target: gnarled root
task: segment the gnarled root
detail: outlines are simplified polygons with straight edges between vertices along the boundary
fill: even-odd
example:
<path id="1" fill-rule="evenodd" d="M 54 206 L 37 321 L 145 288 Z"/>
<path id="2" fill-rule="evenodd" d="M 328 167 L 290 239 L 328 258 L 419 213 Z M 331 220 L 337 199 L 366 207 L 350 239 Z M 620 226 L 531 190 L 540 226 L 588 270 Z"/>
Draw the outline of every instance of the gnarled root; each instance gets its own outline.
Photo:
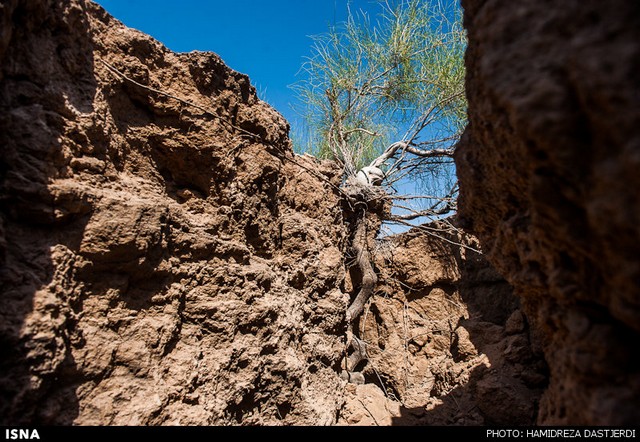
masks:
<path id="1" fill-rule="evenodd" d="M 361 272 L 362 276 L 361 287 L 357 295 L 347 310 L 346 318 L 350 325 L 363 311 L 366 303 L 372 294 L 377 283 L 378 279 L 371 262 L 371 257 L 368 246 L 366 227 L 366 212 L 363 210 L 363 215 L 357 220 L 357 224 L 353 238 L 352 247 L 356 255 L 356 262 Z"/>
<path id="2" fill-rule="evenodd" d="M 363 210 L 361 216 L 358 217 L 353 239 L 352 244 L 352 248 L 356 256 L 356 262 L 361 274 L 361 287 L 355 298 L 347 309 L 346 316 L 350 329 L 354 327 L 354 322 L 362 313 L 366 304 L 373 292 L 378 281 L 377 276 L 373 267 L 369 250 L 366 225 L 366 210 Z M 349 382 L 356 383 L 364 383 L 364 378 L 362 374 L 354 371 L 360 363 L 368 358 L 365 342 L 359 338 L 350 330 L 347 335 L 347 347 L 345 355 L 345 369 L 340 376 Z M 349 350 L 353 351 L 349 355 Z"/>
<path id="3" fill-rule="evenodd" d="M 340 375 L 342 379 L 355 384 L 364 384 L 364 377 L 362 373 L 354 371 L 360 362 L 368 359 L 365 342 L 353 335 L 350 331 L 348 334 L 348 344 L 347 349 L 353 349 L 353 353 L 349 355 L 345 355 L 345 368 Z"/>
<path id="4" fill-rule="evenodd" d="M 356 337 L 352 335 L 351 338 L 350 347 L 354 350 L 352 354 L 348 356 L 347 361 L 348 371 L 354 371 L 358 364 L 363 360 L 367 360 L 368 356 L 365 342 Z"/>

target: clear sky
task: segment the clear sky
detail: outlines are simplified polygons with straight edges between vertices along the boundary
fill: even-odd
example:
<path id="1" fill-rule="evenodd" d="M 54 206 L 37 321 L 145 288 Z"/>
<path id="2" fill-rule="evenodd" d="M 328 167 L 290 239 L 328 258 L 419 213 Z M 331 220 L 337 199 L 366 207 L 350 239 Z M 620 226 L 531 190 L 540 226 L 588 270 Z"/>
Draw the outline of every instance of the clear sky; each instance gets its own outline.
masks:
<path id="1" fill-rule="evenodd" d="M 258 91 L 260 97 L 272 105 L 294 125 L 296 116 L 290 105 L 296 98 L 289 86 L 301 79 L 298 73 L 305 57 L 311 55 L 312 35 L 324 34 L 331 25 L 345 21 L 348 0 L 120 0 L 97 0 L 108 12 L 126 25 L 151 35 L 173 51 L 184 52 L 195 50 L 216 52 L 234 70 L 247 74 Z M 376 0 L 349 0 L 353 10 L 365 9 L 375 16 L 381 8 Z"/>

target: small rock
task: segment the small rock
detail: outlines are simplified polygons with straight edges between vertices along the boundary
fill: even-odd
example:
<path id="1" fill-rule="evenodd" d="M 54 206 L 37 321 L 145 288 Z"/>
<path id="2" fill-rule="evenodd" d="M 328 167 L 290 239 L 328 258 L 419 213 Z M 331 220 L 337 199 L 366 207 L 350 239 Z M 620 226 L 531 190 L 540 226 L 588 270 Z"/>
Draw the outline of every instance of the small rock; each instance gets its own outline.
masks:
<path id="1" fill-rule="evenodd" d="M 340 373 L 340 378 L 352 384 L 358 385 L 362 385 L 365 384 L 365 380 L 364 375 L 360 372 L 348 372 L 344 370 Z"/>
<path id="2" fill-rule="evenodd" d="M 456 338 L 456 349 L 458 354 L 461 359 L 465 360 L 469 358 L 478 354 L 477 350 L 471 341 L 469 333 L 464 327 L 458 327 L 455 332 Z"/>
<path id="3" fill-rule="evenodd" d="M 75 170 L 80 171 L 84 171 L 97 174 L 104 172 L 106 166 L 105 162 L 92 157 L 82 157 L 78 158 L 73 158 L 70 163 L 70 166 Z"/>
<path id="4" fill-rule="evenodd" d="M 525 321 L 524 316 L 520 310 L 515 310 L 507 320 L 505 326 L 505 332 L 510 335 L 521 333 L 525 330 Z"/>
<path id="5" fill-rule="evenodd" d="M 507 346 L 504 352 L 504 355 L 506 359 L 514 363 L 521 363 L 530 359 L 532 355 L 532 352 L 528 340 L 524 336 L 520 335 L 512 336 L 507 338 Z"/>

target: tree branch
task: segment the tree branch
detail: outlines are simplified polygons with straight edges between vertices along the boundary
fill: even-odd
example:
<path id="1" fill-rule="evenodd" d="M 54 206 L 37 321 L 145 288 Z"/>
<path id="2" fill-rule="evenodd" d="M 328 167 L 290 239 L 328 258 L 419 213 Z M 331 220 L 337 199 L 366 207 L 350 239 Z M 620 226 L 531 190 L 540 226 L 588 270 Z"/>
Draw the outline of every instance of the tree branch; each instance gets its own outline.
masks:
<path id="1" fill-rule="evenodd" d="M 448 202 L 441 208 L 436 210 L 430 209 L 425 210 L 404 215 L 395 215 L 389 218 L 389 221 L 409 221 L 414 220 L 421 217 L 436 216 L 441 216 L 447 214 L 453 210 L 453 209 Z"/>
<path id="2" fill-rule="evenodd" d="M 430 149 L 428 150 L 420 149 L 404 141 L 400 141 L 392 144 L 378 157 L 370 163 L 370 167 L 379 167 L 395 155 L 398 150 L 402 149 L 403 152 L 408 152 L 422 158 L 447 157 L 453 157 L 454 149 Z"/>

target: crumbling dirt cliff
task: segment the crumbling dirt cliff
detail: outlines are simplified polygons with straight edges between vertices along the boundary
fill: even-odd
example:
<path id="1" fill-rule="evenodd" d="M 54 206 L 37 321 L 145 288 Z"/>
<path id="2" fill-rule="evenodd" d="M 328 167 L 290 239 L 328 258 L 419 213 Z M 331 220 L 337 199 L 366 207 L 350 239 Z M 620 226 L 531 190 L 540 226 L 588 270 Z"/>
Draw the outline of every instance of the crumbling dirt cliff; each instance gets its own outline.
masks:
<path id="1" fill-rule="evenodd" d="M 346 386 L 347 403 L 341 413 L 340 423 L 363 425 L 532 425 L 536 420 L 539 398 L 547 383 L 547 369 L 539 348 L 509 284 L 475 250 L 478 241 L 465 235 L 452 235 L 442 230 L 442 225 L 434 224 L 380 241 L 375 249 L 375 263 L 379 273 L 379 284 L 358 325 L 361 339 L 366 343 L 369 360 L 362 370 L 367 384 Z"/>
<path id="2" fill-rule="evenodd" d="M 162 424 L 332 424 L 343 401 L 342 382 L 336 374 L 344 346 L 345 310 L 349 298 L 339 290 L 345 276 L 342 249 L 345 234 L 335 188 L 340 176 L 332 164 L 293 155 L 284 119 L 258 98 L 247 77 L 226 67 L 216 55 L 208 53 L 175 54 L 144 34 L 125 27 L 89 1 L 8 0 L 0 4 L 0 188 L 1 206 L 0 229 L 0 334 L 1 340 L 0 419 L 3 423 L 151 425 Z"/>
<path id="3" fill-rule="evenodd" d="M 490 260 L 515 288 L 531 326 L 542 344 L 550 370 L 550 384 L 541 401 L 538 424 L 636 424 L 640 419 L 640 360 L 636 349 L 640 336 L 640 202 L 638 175 L 640 168 L 640 3 L 633 1 L 566 1 L 552 5 L 534 0 L 515 3 L 504 0 L 462 0 L 469 43 L 466 59 L 469 125 L 456 151 L 460 189 L 459 212 L 462 225 L 477 235 Z"/>

